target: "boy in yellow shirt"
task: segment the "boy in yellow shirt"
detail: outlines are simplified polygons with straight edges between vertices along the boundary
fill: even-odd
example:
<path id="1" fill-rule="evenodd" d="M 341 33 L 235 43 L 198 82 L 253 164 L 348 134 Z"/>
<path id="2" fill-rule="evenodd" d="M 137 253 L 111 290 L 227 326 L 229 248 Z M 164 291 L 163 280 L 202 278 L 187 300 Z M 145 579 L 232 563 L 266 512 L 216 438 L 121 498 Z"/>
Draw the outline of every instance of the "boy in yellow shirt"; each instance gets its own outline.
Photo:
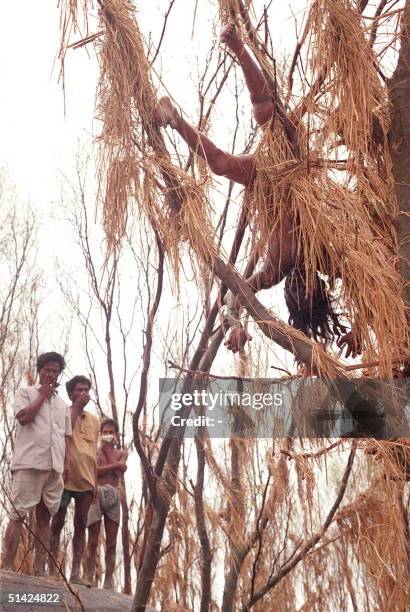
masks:
<path id="1" fill-rule="evenodd" d="M 88 512 L 90 506 L 96 494 L 97 446 L 99 431 L 99 420 L 84 409 L 90 400 L 91 381 L 83 376 L 76 376 L 66 383 L 67 393 L 72 403 L 71 408 L 72 437 L 69 444 L 64 473 L 64 490 L 58 512 L 53 518 L 51 526 L 50 550 L 57 559 L 61 531 L 64 525 L 67 509 L 73 497 L 75 501 L 73 547 L 73 561 L 70 581 L 79 584 L 87 584 L 80 577 L 80 570 L 84 547 Z M 50 575 L 57 575 L 57 569 L 51 560 L 49 565 Z"/>

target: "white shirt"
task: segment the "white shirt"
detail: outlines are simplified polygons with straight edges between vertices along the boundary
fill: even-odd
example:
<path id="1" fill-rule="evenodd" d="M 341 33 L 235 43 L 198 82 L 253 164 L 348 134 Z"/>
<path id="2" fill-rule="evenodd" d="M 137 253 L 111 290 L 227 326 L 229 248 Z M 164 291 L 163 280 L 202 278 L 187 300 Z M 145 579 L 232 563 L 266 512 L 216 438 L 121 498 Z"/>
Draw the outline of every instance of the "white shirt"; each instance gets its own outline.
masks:
<path id="1" fill-rule="evenodd" d="M 32 421 L 24 426 L 17 422 L 17 426 L 13 460 L 11 466 L 11 471 L 23 469 L 53 470 L 62 475 L 64 468 L 65 446 L 65 436 L 71 436 L 72 430 L 69 406 L 55 393 L 50 399 L 45 399 L 40 409 Z M 16 394 L 14 408 L 15 415 L 38 398 L 40 385 L 19 388 Z"/>

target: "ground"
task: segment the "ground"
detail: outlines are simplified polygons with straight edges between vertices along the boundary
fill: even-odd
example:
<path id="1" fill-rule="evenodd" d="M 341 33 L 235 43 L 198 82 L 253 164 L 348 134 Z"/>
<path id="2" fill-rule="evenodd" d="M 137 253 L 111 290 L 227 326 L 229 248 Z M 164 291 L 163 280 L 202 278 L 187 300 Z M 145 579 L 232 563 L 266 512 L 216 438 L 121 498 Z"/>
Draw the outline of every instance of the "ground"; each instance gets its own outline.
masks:
<path id="1" fill-rule="evenodd" d="M 12 572 L 0 571 L 0 611 L 5 612 L 52 612 L 60 610 L 68 611 L 80 610 L 80 606 L 64 584 L 47 578 L 42 578 L 20 574 Z M 105 612 L 118 611 L 125 612 L 131 609 L 133 597 L 126 595 L 101 589 L 72 585 L 78 593 L 86 612 Z M 58 596 L 59 601 L 47 604 L 23 602 L 19 603 L 9 603 L 9 594 L 19 594 L 20 598 L 25 594 L 40 594 L 42 593 L 49 594 L 49 598 Z M 146 608 L 147 612 L 155 612 L 154 608 Z"/>

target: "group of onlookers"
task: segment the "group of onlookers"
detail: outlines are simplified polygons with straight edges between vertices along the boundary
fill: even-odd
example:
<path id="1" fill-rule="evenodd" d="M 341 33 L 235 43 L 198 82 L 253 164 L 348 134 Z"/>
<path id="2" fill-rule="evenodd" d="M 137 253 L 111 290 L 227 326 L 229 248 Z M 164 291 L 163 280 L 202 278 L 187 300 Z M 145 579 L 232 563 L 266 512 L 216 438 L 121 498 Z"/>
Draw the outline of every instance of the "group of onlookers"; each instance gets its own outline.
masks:
<path id="1" fill-rule="evenodd" d="M 77 375 L 65 384 L 71 406 L 67 405 L 58 394 L 58 380 L 65 367 L 64 357 L 51 351 L 40 356 L 37 361 L 38 381 L 37 385 L 20 388 L 16 395 L 14 407 L 17 424 L 12 465 L 12 484 L 10 496 L 10 520 L 4 537 L 2 563 L 3 569 L 12 569 L 19 543 L 21 530 L 28 512 L 34 509 L 36 518 L 34 575 L 46 576 L 46 564 L 48 560 L 48 574 L 56 577 L 59 573 L 59 553 L 60 535 L 64 525 L 67 509 L 73 498 L 75 503 L 71 582 L 90 586 L 94 583 L 95 563 L 102 517 L 104 517 L 106 547 L 104 588 L 112 589 L 118 527 L 120 523 L 121 496 L 119 488 L 122 474 L 126 471 L 127 451 L 118 449 L 118 425 L 111 419 L 100 420 L 86 409 L 90 401 L 91 382 L 86 376 Z M 87 529 L 88 535 L 85 578 L 80 577 Z"/>

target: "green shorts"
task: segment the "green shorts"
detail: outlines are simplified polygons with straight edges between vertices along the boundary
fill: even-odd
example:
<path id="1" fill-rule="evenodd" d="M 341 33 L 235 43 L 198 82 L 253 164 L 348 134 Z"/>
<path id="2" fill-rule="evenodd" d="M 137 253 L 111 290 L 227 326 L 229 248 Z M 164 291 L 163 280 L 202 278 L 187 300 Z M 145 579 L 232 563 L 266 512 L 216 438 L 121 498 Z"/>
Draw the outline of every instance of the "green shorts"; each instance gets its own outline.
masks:
<path id="1" fill-rule="evenodd" d="M 71 501 L 71 499 L 78 500 L 84 499 L 89 494 L 93 494 L 93 490 L 82 492 L 84 491 L 73 491 L 64 489 L 60 502 L 59 511 L 63 510 L 67 510 L 68 507 Z"/>

